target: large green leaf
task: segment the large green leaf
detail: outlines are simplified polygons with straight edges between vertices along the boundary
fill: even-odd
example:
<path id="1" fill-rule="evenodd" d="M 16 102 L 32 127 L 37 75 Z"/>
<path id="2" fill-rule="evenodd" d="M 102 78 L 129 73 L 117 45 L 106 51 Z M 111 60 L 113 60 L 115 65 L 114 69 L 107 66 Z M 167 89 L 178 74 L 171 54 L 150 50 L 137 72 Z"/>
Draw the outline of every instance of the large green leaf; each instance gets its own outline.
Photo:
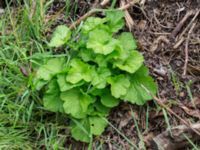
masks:
<path id="1" fill-rule="evenodd" d="M 86 94 L 83 94 L 78 88 L 74 88 L 74 89 L 69 90 L 61 93 L 61 98 L 64 102 L 63 106 L 64 108 L 65 113 L 70 114 L 74 117 L 77 118 L 84 118 L 86 116 L 88 107 L 90 104 L 94 102 L 94 99 L 90 96 Z"/>
<path id="2" fill-rule="evenodd" d="M 70 29 L 66 26 L 65 25 L 62 25 L 58 26 L 54 32 L 51 40 L 49 44 L 50 47 L 57 47 L 61 46 L 66 43 L 68 42 L 68 41 L 71 37 L 71 33 Z"/>
<path id="3" fill-rule="evenodd" d="M 90 49 L 84 49 L 84 48 L 80 50 L 79 53 L 79 58 L 80 56 L 82 60 L 86 62 L 93 61 L 96 56 L 92 50 Z"/>
<path id="4" fill-rule="evenodd" d="M 126 76 L 121 74 L 122 75 L 118 75 L 114 77 L 112 77 L 108 79 L 108 83 L 111 84 L 111 92 L 114 97 L 119 98 L 127 93 L 127 91 L 130 85 L 130 82 Z"/>
<path id="5" fill-rule="evenodd" d="M 136 50 L 137 46 L 137 44 L 131 33 L 128 32 L 124 32 L 119 36 L 118 40 L 119 38 L 120 43 L 124 50 L 128 51 L 132 50 Z"/>
<path id="6" fill-rule="evenodd" d="M 38 79 L 42 79 L 46 81 L 50 80 L 53 76 L 63 71 L 64 70 L 64 66 L 65 58 L 52 58 L 48 60 L 47 63 L 41 66 L 40 67 L 38 71 L 37 70 L 36 78 Z"/>
<path id="7" fill-rule="evenodd" d="M 84 81 L 81 81 L 76 84 L 72 84 L 72 83 L 66 81 L 66 74 L 58 74 L 57 77 L 57 81 L 61 92 L 69 90 L 75 87 L 80 86 L 84 84 Z"/>
<path id="8" fill-rule="evenodd" d="M 90 114 L 91 115 L 96 116 L 94 115 L 103 116 L 107 116 L 109 113 L 111 109 L 112 108 L 107 107 L 104 105 L 98 100 L 94 103 L 95 111 Z"/>
<path id="9" fill-rule="evenodd" d="M 93 78 L 91 84 L 96 87 L 96 88 L 101 89 L 105 88 L 107 83 L 106 81 L 107 79 L 111 74 L 110 70 L 108 68 L 102 67 L 103 68 L 98 68 L 98 69 Z"/>
<path id="10" fill-rule="evenodd" d="M 87 44 L 87 48 L 91 48 L 95 53 L 100 54 L 106 55 L 112 52 L 115 48 L 118 42 L 117 40 L 113 39 L 111 35 L 106 31 L 98 29 L 95 30 L 90 32 L 89 37 Z"/>
<path id="11" fill-rule="evenodd" d="M 116 32 L 120 30 L 124 25 L 124 19 L 123 21 L 124 16 L 124 12 L 123 11 L 119 11 L 113 10 L 115 11 L 107 11 L 106 13 L 106 17 L 109 21 L 108 24 L 110 28 L 111 33 L 112 32 Z"/>
<path id="12" fill-rule="evenodd" d="M 104 131 L 106 126 L 107 126 L 107 122 L 102 118 L 97 116 L 91 116 L 90 118 L 89 116 L 90 130 L 93 135 L 101 135 L 103 131 Z"/>
<path id="13" fill-rule="evenodd" d="M 90 126 L 89 119 L 87 118 L 86 118 L 79 120 L 73 119 L 71 122 L 71 128 L 72 126 L 71 133 L 73 138 L 78 141 L 87 142 L 87 143 L 90 142 L 91 137 L 90 130 Z"/>
<path id="14" fill-rule="evenodd" d="M 130 80 L 131 84 L 125 96 L 122 96 L 121 98 L 134 104 L 135 103 L 139 105 L 143 105 L 146 101 L 152 99 L 151 93 L 153 95 L 155 95 L 157 91 L 157 86 L 153 80 L 148 74 L 148 69 L 144 66 L 142 66 L 135 74 L 131 75 L 131 79 Z M 150 92 L 151 94 L 148 93 Z"/>
<path id="15" fill-rule="evenodd" d="M 114 62 L 114 66 L 116 66 L 120 69 L 126 71 L 130 73 L 134 73 L 135 72 L 142 66 L 144 59 L 142 55 L 137 51 L 131 51 L 130 55 L 127 59 L 123 60 L 118 60 Z"/>
<path id="16" fill-rule="evenodd" d="M 92 30 L 98 27 L 107 21 L 107 19 L 105 18 L 89 17 L 85 22 L 82 27 L 82 32 L 85 34 L 87 34 Z"/>
<path id="17" fill-rule="evenodd" d="M 79 59 L 73 59 L 70 64 L 70 68 L 69 70 L 66 78 L 67 82 L 69 82 L 73 84 L 75 84 L 81 81 L 82 80 L 87 81 L 85 82 L 90 82 L 92 80 L 94 73 L 95 70 L 90 65 L 85 63 Z"/>
<path id="18" fill-rule="evenodd" d="M 109 90 L 104 90 L 103 94 L 101 96 L 101 103 L 107 107 L 112 107 L 110 108 L 117 106 L 119 104 L 120 100 L 116 98 L 111 95 Z"/>
<path id="19" fill-rule="evenodd" d="M 52 79 L 54 80 L 51 80 L 48 86 L 48 89 L 45 94 L 43 98 L 44 107 L 48 110 L 50 111 L 57 112 L 64 112 L 63 109 L 63 102 L 60 98 L 60 93 L 58 85 L 56 79 Z"/>

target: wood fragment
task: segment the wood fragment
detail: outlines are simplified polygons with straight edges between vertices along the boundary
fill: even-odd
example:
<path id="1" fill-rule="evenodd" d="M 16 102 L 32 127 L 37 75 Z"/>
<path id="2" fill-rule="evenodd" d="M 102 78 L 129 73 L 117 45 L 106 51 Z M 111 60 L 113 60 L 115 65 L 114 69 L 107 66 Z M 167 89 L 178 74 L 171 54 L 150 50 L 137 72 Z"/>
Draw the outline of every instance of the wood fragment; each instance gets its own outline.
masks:
<path id="1" fill-rule="evenodd" d="M 197 23 L 193 23 L 192 27 L 191 28 L 188 33 L 188 35 L 186 40 L 185 49 L 185 59 L 183 72 L 183 76 L 185 76 L 187 72 L 188 58 L 188 47 L 191 34 L 196 24 Z"/>
<path id="2" fill-rule="evenodd" d="M 184 24 L 191 15 L 194 14 L 194 10 L 189 10 L 191 11 L 188 11 L 178 24 L 174 29 L 172 32 L 170 36 L 173 38 L 175 38 L 179 31 L 180 31 Z"/>
<path id="3" fill-rule="evenodd" d="M 183 148 L 191 143 L 185 138 L 188 137 L 191 141 L 196 141 L 200 139 L 200 136 L 199 136 L 193 132 L 194 131 L 190 128 L 184 125 L 181 125 L 174 127 L 169 130 L 167 130 L 153 138 L 152 143 L 153 147 L 155 147 L 155 149 L 162 150 L 175 150 Z M 196 124 L 191 125 L 192 128 L 196 130 L 200 130 L 200 123 L 196 123 Z"/>

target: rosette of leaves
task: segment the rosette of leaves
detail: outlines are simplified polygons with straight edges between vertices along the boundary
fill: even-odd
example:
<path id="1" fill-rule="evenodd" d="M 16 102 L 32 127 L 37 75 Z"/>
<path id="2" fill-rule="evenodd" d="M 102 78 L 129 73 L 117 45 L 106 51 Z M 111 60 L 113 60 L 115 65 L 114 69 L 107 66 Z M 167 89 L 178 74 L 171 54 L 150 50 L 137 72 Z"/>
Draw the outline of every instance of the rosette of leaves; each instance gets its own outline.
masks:
<path id="1" fill-rule="evenodd" d="M 101 135 L 107 125 L 106 117 L 109 115 L 111 108 L 116 107 L 122 101 L 126 101 L 133 104 L 142 105 L 148 100 L 153 99 L 149 93 L 156 95 L 157 87 L 153 80 L 149 75 L 148 70 L 143 64 L 144 60 L 143 56 L 138 52 L 136 42 L 131 33 L 125 32 L 119 32 L 124 26 L 124 13 L 120 11 L 107 11 L 105 18 L 89 17 L 83 24 L 79 32 L 70 30 L 67 26 L 61 25 L 56 28 L 49 45 L 51 47 L 63 47 L 63 49 L 67 47 L 69 56 L 58 57 L 54 56 L 45 60 L 45 63 L 38 68 L 36 75 L 35 85 L 37 89 L 44 88 L 43 102 L 46 109 L 53 112 L 58 112 L 67 114 L 71 120 L 71 133 L 73 138 L 84 142 L 88 142 L 92 139 L 93 135 Z"/>

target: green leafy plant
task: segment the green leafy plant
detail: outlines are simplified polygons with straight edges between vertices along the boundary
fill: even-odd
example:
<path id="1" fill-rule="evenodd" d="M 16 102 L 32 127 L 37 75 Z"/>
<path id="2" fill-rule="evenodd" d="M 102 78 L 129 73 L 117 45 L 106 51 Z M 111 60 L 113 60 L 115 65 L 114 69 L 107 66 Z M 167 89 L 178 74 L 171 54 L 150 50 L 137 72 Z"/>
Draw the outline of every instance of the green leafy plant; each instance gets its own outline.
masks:
<path id="1" fill-rule="evenodd" d="M 71 133 L 73 138 L 85 142 L 89 142 L 92 138 L 93 135 L 101 135 L 107 125 L 106 117 L 109 115 L 111 108 L 115 107 L 122 101 L 126 101 L 133 104 L 142 105 L 148 100 L 152 99 L 151 95 L 144 89 L 144 87 L 149 90 L 152 94 L 156 94 L 157 87 L 153 80 L 148 73 L 148 69 L 143 65 L 144 60 L 143 56 L 136 50 L 137 48 L 136 42 L 131 33 L 125 32 L 119 33 L 119 30 L 123 28 L 124 24 L 124 13 L 120 11 L 106 11 L 106 18 L 89 17 L 83 24 L 79 33 L 70 30 L 67 26 L 62 25 L 57 27 L 49 44 L 50 47 L 58 47 L 62 46 L 68 49 L 69 57 L 57 57 L 49 58 L 44 60 L 45 63 L 37 70 L 35 82 L 35 87 L 40 90 L 43 86 L 44 91 L 43 102 L 46 109 L 53 112 L 59 112 L 67 114 L 71 120 Z"/>

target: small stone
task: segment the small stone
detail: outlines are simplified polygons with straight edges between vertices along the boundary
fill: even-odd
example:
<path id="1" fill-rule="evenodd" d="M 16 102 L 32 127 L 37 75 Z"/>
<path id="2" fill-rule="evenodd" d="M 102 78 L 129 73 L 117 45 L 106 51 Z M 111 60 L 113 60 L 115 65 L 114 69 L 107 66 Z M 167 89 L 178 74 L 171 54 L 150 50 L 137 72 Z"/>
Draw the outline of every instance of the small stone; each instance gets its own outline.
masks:
<path id="1" fill-rule="evenodd" d="M 181 97 L 185 97 L 185 93 L 184 92 L 180 92 L 179 95 Z"/>

